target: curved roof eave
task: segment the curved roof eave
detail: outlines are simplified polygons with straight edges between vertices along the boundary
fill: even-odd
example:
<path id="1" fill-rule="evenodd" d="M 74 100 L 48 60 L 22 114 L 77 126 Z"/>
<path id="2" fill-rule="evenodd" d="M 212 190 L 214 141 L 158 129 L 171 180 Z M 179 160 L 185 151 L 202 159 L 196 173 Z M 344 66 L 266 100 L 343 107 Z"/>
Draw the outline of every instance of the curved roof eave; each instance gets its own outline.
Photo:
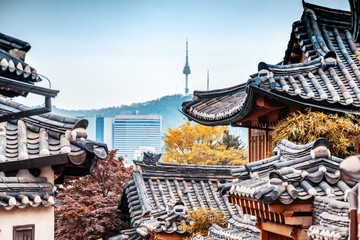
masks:
<path id="1" fill-rule="evenodd" d="M 210 121 L 197 118 L 187 113 L 184 109 L 180 112 L 185 115 L 189 119 L 206 126 L 229 125 L 235 124 L 243 119 L 248 115 L 251 110 L 254 103 L 255 95 L 257 94 L 278 100 L 285 103 L 292 103 L 288 105 L 304 106 L 304 103 L 299 98 L 299 100 L 292 98 L 287 97 L 280 94 L 265 90 L 257 86 L 253 85 L 248 85 L 246 88 L 247 92 L 247 96 L 240 111 L 235 115 L 225 119 Z M 360 115 L 360 107 L 357 111 L 352 109 L 347 109 L 343 106 L 339 106 L 335 107 L 333 103 L 331 107 L 320 105 L 315 103 L 307 102 L 307 106 L 315 109 L 324 111 L 333 112 L 337 112 L 341 114 L 345 114 L 348 113 L 356 115 Z"/>
<path id="2" fill-rule="evenodd" d="M 192 120 L 203 125 L 209 126 L 226 125 L 230 125 L 235 123 L 244 118 L 250 111 L 254 102 L 253 89 L 251 85 L 247 85 L 249 86 L 246 86 L 247 95 L 245 100 L 240 111 L 241 112 L 239 112 L 233 116 L 226 119 L 210 121 L 203 120 L 199 118 L 197 118 L 189 114 L 185 111 L 185 107 L 184 106 L 182 111 L 179 111 L 182 113 L 191 120 Z"/>

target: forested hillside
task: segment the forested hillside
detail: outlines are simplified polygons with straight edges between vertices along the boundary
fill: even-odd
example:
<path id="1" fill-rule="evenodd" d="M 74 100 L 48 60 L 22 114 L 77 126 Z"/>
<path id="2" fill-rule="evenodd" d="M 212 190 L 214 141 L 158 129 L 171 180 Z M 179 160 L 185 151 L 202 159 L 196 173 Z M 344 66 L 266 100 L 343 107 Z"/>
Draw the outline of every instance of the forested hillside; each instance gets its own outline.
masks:
<path id="1" fill-rule="evenodd" d="M 130 114 L 146 115 L 153 114 L 162 115 L 163 119 L 163 133 L 168 127 L 173 128 L 177 127 L 183 123 L 184 116 L 179 112 L 182 103 L 191 99 L 191 96 L 184 96 L 180 94 L 175 95 L 165 96 L 158 99 L 153 100 L 141 103 L 134 103 L 130 105 L 124 105 L 98 109 L 80 110 L 68 110 L 56 108 L 56 106 L 53 107 L 53 113 L 71 117 L 84 116 L 92 116 L 101 115 L 105 117 L 113 117 L 116 115 L 132 115 Z"/>

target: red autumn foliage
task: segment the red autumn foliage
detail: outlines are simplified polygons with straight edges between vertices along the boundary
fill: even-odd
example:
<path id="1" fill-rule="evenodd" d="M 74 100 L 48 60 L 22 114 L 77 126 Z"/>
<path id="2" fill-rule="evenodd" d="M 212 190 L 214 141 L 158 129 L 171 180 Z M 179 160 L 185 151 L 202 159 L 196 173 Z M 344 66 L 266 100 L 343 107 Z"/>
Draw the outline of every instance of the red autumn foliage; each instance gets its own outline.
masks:
<path id="1" fill-rule="evenodd" d="M 112 149 L 106 159 L 98 161 L 96 171 L 90 175 L 76 179 L 66 179 L 64 185 L 64 190 L 57 195 L 57 199 L 65 203 L 55 210 L 55 239 L 60 240 L 100 239 L 105 239 L 111 236 L 118 234 L 119 230 L 126 228 L 128 223 L 126 216 L 120 213 L 117 208 L 124 185 L 130 177 L 132 171 L 132 167 L 125 167 L 123 163 L 123 158 L 115 156 L 117 151 Z"/>

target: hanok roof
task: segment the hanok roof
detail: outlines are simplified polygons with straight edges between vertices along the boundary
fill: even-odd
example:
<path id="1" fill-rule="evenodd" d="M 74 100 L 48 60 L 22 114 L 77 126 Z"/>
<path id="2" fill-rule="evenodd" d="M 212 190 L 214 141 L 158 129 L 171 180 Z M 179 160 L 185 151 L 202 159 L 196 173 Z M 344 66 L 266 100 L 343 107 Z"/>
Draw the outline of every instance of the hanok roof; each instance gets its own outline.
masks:
<path id="1" fill-rule="evenodd" d="M 41 81 L 41 79 L 38 74 L 36 70 L 28 64 L 24 62 L 26 53 L 30 50 L 31 47 L 29 43 L 4 34 L 0 33 L 0 82 L 5 81 L 8 79 L 30 84 Z M 13 88 L 9 89 L 9 87 L 2 84 L 0 86 L 0 94 L 11 97 L 15 96 L 20 95 L 26 96 L 27 91 L 20 91 Z"/>
<path id="2" fill-rule="evenodd" d="M 247 83 L 224 89 L 208 91 L 195 91 L 192 101 L 183 103 L 182 112 L 191 119 L 205 125 L 218 125 L 237 124 L 241 123 L 245 126 L 251 126 L 255 123 L 246 123 L 251 115 L 255 115 L 261 123 L 260 109 L 264 116 L 280 110 L 290 106 L 305 107 L 312 107 L 318 110 L 342 113 L 360 114 L 360 67 L 357 51 L 360 44 L 353 41 L 351 30 L 351 13 L 346 11 L 331 9 L 310 4 L 304 3 L 304 11 L 300 21 L 294 22 L 290 40 L 283 60 L 281 64 L 274 65 L 261 62 L 258 67 L 258 73 L 251 76 Z M 271 125 L 271 118 L 265 123 Z"/>
<path id="3" fill-rule="evenodd" d="M 237 183 L 229 184 L 220 190 L 225 193 L 227 188 L 229 191 L 230 203 L 237 199 L 250 200 L 255 204 L 243 204 L 243 200 L 237 201 L 241 203 L 243 213 L 257 216 L 270 220 L 275 217 L 268 213 L 278 211 L 277 207 L 281 204 L 283 211 L 288 207 L 292 207 L 292 211 L 302 211 L 303 216 L 308 216 L 312 215 L 312 219 L 308 220 L 313 223 L 307 232 L 311 239 L 321 239 L 325 237 L 330 237 L 336 239 L 347 239 L 349 235 L 349 230 L 348 226 L 349 222 L 348 216 L 349 204 L 345 202 L 350 194 L 356 182 L 352 181 L 345 181 L 341 180 L 340 175 L 339 166 L 344 160 L 331 156 L 328 147 L 328 143 L 323 139 L 319 139 L 311 143 L 304 145 L 297 145 L 283 139 L 274 150 L 274 156 L 260 161 L 246 164 L 241 168 L 232 170 L 233 176 L 242 180 Z M 306 209 L 305 204 L 300 207 L 295 206 L 302 203 L 310 204 L 312 208 Z M 286 224 L 286 215 L 285 220 L 280 216 L 275 220 Z M 262 208 L 261 212 L 257 211 Z"/>
<path id="4" fill-rule="evenodd" d="M 339 165 L 343 160 L 330 155 L 330 152 L 326 146 L 327 142 L 323 139 L 319 139 L 309 144 L 303 145 L 297 145 L 283 139 L 274 150 L 275 156 L 260 161 L 246 164 L 241 168 L 232 170 L 234 177 L 238 177 L 243 180 L 231 186 L 230 194 L 237 196 L 249 197 L 255 199 L 259 202 L 270 204 L 275 201 L 279 201 L 283 204 L 290 204 L 297 199 L 302 200 L 310 199 L 316 196 L 334 196 L 340 198 L 344 198 L 355 184 L 353 181 L 343 181 L 340 177 Z"/>
<path id="5" fill-rule="evenodd" d="M 15 207 L 20 208 L 24 208 L 28 206 L 34 207 L 41 206 L 48 207 L 52 206 L 56 206 L 60 203 L 55 199 L 54 188 L 54 184 L 47 182 L 47 179 L 42 177 L 34 177 L 28 173 L 28 176 L 9 177 L 5 177 L 5 174 L 0 174 L 0 207 L 4 207 L 6 210 L 10 210 Z"/>
<path id="6" fill-rule="evenodd" d="M 65 117 L 53 114 L 42 114 L 0 123 L 0 171 L 11 171 L 45 166 L 58 165 L 67 165 L 63 173 L 67 175 L 83 175 L 89 173 L 96 158 L 102 159 L 107 156 L 107 148 L 106 144 L 95 142 L 87 139 L 86 129 L 89 122 L 85 119 L 77 119 Z M 7 99 L 0 97 L 0 112 L 18 112 L 28 109 L 27 107 Z"/>
<path id="7" fill-rule="evenodd" d="M 151 165 L 145 163 L 141 161 L 134 161 L 135 167 L 131 178 L 126 184 L 121 199 L 119 207 L 124 211 L 128 211 L 131 219 L 131 227 L 136 228 L 137 233 L 141 236 L 146 236 L 150 232 L 158 232 L 171 233 L 175 232 L 181 234 L 185 232 L 179 226 L 182 221 L 188 212 L 203 207 L 216 208 L 222 210 L 228 218 L 242 215 L 239 206 L 229 204 L 226 196 L 220 197 L 217 191 L 219 184 L 230 183 L 233 179 L 230 172 L 231 167 L 225 166 L 211 166 L 185 165 L 165 163 L 159 163 Z"/>
<path id="8" fill-rule="evenodd" d="M 79 119 L 69 118 L 52 114 L 43 114 L 0 123 L 0 205 L 9 211 L 12 207 L 22 208 L 29 206 L 35 207 L 40 206 L 55 206 L 59 203 L 55 198 L 54 189 L 54 185 L 46 180 L 46 178 L 39 178 L 40 171 L 39 168 L 46 166 L 52 166 L 56 174 L 61 176 L 54 182 L 61 183 L 65 175 L 80 176 L 90 173 L 94 166 L 97 159 L 104 159 L 107 155 L 107 148 L 106 144 L 95 142 L 87 139 L 86 129 L 88 124 L 87 119 Z M 8 99 L 0 97 L 0 112 L 17 112 L 28 108 Z"/>
<path id="9" fill-rule="evenodd" d="M 82 176 L 91 172 L 97 160 L 107 157 L 107 148 L 106 144 L 95 142 L 87 139 L 86 129 L 88 124 L 87 119 L 79 119 L 69 118 L 52 114 L 40 114 L 51 111 L 51 97 L 55 97 L 59 91 L 35 86 L 34 82 L 41 81 L 35 69 L 24 62 L 26 53 L 30 48 L 30 44 L 20 40 L 0 33 L 0 205 L 9 210 L 14 207 L 22 208 L 28 206 L 56 206 L 57 202 L 54 198 L 54 185 L 43 178 L 39 178 L 41 172 L 40 168 L 50 165 L 58 177 L 54 182 L 61 183 L 65 175 Z M 20 95 L 25 96 L 30 92 L 45 96 L 45 106 L 40 108 L 32 109 L 4 97 L 11 97 Z"/>

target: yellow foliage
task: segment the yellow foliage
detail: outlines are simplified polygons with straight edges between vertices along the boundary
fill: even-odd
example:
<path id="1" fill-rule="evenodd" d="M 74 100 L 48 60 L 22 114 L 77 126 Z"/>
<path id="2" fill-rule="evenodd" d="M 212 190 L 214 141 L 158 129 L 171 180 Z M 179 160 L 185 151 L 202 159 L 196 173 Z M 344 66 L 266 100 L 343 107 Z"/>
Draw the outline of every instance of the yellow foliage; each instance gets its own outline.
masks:
<path id="1" fill-rule="evenodd" d="M 343 158 L 357 153 L 357 149 L 352 139 L 359 135 L 359 119 L 354 117 L 353 115 L 348 114 L 344 116 L 339 116 L 336 114 L 327 114 L 319 112 L 313 112 L 307 108 L 307 113 L 301 113 L 299 112 L 290 114 L 290 116 L 280 122 L 272 134 L 274 147 L 280 140 L 285 139 L 298 144 L 305 144 L 314 141 L 320 137 L 324 138 L 329 142 L 331 154 Z"/>
<path id="2" fill-rule="evenodd" d="M 353 55 L 353 57 L 354 57 L 358 60 L 360 60 L 360 47 L 358 50 L 357 48 L 356 54 Z M 360 61 L 359 62 L 360 64 Z"/>
<path id="3" fill-rule="evenodd" d="M 182 222 L 181 228 L 191 235 L 190 236 L 184 239 L 186 240 L 191 239 L 198 234 L 200 234 L 203 236 L 207 236 L 208 234 L 209 229 L 211 225 L 216 224 L 222 228 L 226 228 L 228 224 L 226 218 L 225 214 L 220 210 L 218 209 L 210 209 L 206 207 L 201 207 L 201 208 L 191 211 L 187 214 L 187 220 Z"/>
<path id="4" fill-rule="evenodd" d="M 221 138 L 228 126 L 214 127 L 209 127 L 198 124 L 191 125 L 189 121 L 179 127 L 179 128 L 172 129 L 168 128 L 168 133 L 164 134 L 166 138 L 164 140 L 166 148 L 163 161 L 165 162 L 185 164 L 212 165 L 240 165 L 246 163 L 247 156 L 247 152 L 233 147 L 227 148 L 228 147 L 220 142 Z"/>

